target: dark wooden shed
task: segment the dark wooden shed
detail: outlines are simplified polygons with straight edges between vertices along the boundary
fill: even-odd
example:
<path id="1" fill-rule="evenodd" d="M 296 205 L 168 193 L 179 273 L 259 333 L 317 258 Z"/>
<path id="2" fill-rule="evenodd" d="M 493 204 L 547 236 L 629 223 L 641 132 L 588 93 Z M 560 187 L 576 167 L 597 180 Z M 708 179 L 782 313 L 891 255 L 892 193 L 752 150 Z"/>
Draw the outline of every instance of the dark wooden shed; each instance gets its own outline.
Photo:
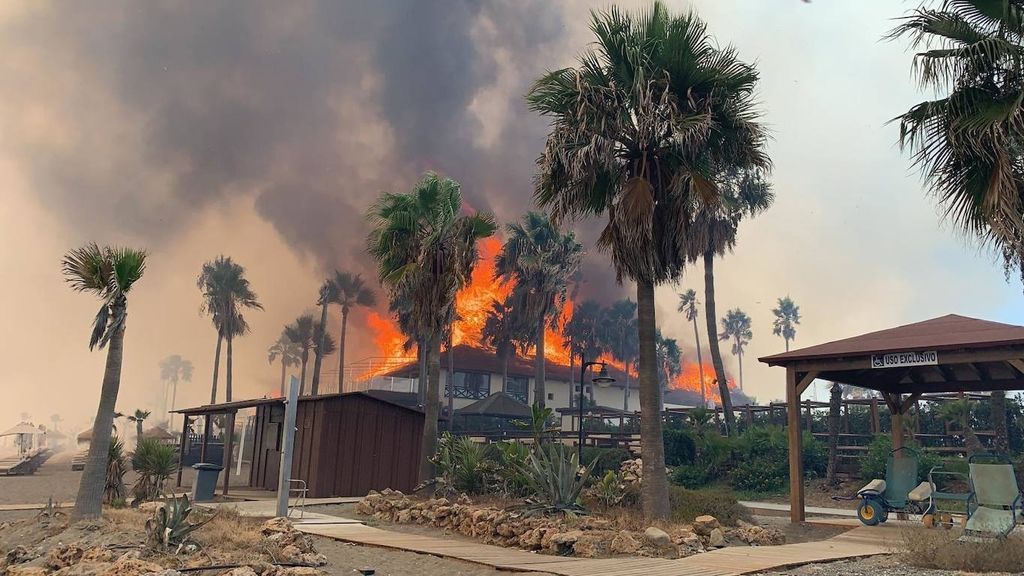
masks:
<path id="1" fill-rule="evenodd" d="M 362 496 L 372 490 L 390 488 L 408 492 L 416 487 L 424 416 L 421 411 L 376 396 L 371 392 L 346 393 L 300 398 L 297 407 L 295 443 L 291 478 L 305 480 L 309 497 Z M 281 399 L 266 399 L 259 401 L 246 401 L 244 407 L 256 407 L 250 487 L 276 490 L 279 475 L 285 404 Z M 241 406 L 222 404 L 181 410 L 185 417 L 230 411 Z"/>

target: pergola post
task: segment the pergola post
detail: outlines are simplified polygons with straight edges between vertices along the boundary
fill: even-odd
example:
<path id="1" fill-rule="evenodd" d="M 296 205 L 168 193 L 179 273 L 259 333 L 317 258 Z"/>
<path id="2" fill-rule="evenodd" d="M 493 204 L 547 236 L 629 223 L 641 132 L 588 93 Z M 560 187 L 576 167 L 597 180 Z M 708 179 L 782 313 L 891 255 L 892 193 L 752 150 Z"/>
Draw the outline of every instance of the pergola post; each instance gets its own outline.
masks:
<path id="1" fill-rule="evenodd" d="M 209 442 L 211 430 L 211 414 L 208 413 L 204 415 L 204 430 L 202 438 L 200 454 L 200 462 L 206 462 L 207 449 Z"/>
<path id="2" fill-rule="evenodd" d="M 186 413 L 183 417 L 183 424 L 180 444 L 179 445 L 179 453 L 176 486 L 180 488 L 182 483 L 183 469 L 183 461 L 184 453 L 188 439 L 188 433 L 190 418 Z"/>
<path id="3" fill-rule="evenodd" d="M 230 412 L 228 415 L 228 421 L 225 433 L 224 452 L 222 461 L 224 476 L 222 494 L 227 496 L 229 492 L 232 459 L 233 441 L 234 429 L 236 412 Z"/>
<path id="4" fill-rule="evenodd" d="M 881 432 L 878 399 L 873 397 L 871 400 L 870 408 L 871 412 L 871 430 L 872 434 L 877 434 Z"/>
<path id="5" fill-rule="evenodd" d="M 803 522 L 805 518 L 805 506 L 801 436 L 799 413 L 799 403 L 800 393 L 798 389 L 797 372 L 792 368 L 787 368 L 786 390 L 789 450 L 790 502 L 790 512 L 791 522 Z"/>

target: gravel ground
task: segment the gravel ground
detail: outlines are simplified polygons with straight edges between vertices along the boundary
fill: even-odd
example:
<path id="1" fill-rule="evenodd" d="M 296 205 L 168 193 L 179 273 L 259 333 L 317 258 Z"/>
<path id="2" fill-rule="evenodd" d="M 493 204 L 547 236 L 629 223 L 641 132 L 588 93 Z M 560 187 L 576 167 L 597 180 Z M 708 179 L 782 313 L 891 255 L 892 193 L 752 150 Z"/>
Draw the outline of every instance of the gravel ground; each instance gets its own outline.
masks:
<path id="1" fill-rule="evenodd" d="M 891 556 L 877 556 L 858 560 L 840 561 L 829 563 L 807 565 L 784 571 L 775 571 L 762 573 L 768 575 L 805 576 L 961 576 L 968 573 L 958 571 L 936 570 L 918 568 L 901 563 L 897 557 Z M 1003 573 L 987 572 L 985 576 L 994 576 L 1007 575 L 1011 573 Z"/>
<path id="2" fill-rule="evenodd" d="M 408 552 L 345 543 L 325 538 L 315 537 L 315 548 L 328 557 L 329 563 L 324 569 L 330 574 L 337 576 L 350 576 L 358 573 L 359 568 L 373 568 L 378 576 L 527 576 L 546 576 L 538 572 L 522 573 L 502 571 L 471 563 Z"/>

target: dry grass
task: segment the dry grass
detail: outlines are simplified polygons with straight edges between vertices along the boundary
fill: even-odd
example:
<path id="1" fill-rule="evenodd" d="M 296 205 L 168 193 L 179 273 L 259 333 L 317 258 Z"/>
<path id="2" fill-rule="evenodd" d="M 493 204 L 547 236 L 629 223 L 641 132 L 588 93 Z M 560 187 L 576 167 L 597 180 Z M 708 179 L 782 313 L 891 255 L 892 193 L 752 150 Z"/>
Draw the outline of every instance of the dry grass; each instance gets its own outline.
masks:
<path id="1" fill-rule="evenodd" d="M 1006 572 L 1019 573 L 1024 565 L 1024 534 L 1013 534 L 1005 539 L 980 542 L 957 542 L 960 530 L 922 529 L 904 530 L 900 557 L 903 563 L 922 568 L 971 572 Z"/>
<path id="2" fill-rule="evenodd" d="M 220 509 L 212 519 L 194 533 L 194 539 L 202 546 L 206 548 L 215 548 L 226 553 L 253 551 L 258 551 L 262 544 L 263 538 L 260 532 L 261 520 L 242 516 L 232 509 Z M 200 521 L 206 518 L 199 516 L 194 521 Z"/>

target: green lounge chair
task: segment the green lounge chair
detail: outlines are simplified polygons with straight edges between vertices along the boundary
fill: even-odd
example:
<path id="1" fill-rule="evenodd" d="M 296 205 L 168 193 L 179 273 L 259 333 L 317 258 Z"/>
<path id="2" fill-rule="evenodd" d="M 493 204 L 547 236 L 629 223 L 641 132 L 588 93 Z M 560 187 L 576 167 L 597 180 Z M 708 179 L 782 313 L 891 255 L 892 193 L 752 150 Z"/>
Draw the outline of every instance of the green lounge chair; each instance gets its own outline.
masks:
<path id="1" fill-rule="evenodd" d="M 968 517 L 965 527 L 964 539 L 993 538 L 1004 538 L 1016 527 L 1018 511 L 1022 506 L 1022 494 L 1018 486 L 1012 464 L 1004 457 L 994 457 L 990 455 L 974 455 L 969 460 L 969 470 L 972 492 L 968 500 Z M 993 462 L 975 462 L 980 458 L 991 458 Z"/>

